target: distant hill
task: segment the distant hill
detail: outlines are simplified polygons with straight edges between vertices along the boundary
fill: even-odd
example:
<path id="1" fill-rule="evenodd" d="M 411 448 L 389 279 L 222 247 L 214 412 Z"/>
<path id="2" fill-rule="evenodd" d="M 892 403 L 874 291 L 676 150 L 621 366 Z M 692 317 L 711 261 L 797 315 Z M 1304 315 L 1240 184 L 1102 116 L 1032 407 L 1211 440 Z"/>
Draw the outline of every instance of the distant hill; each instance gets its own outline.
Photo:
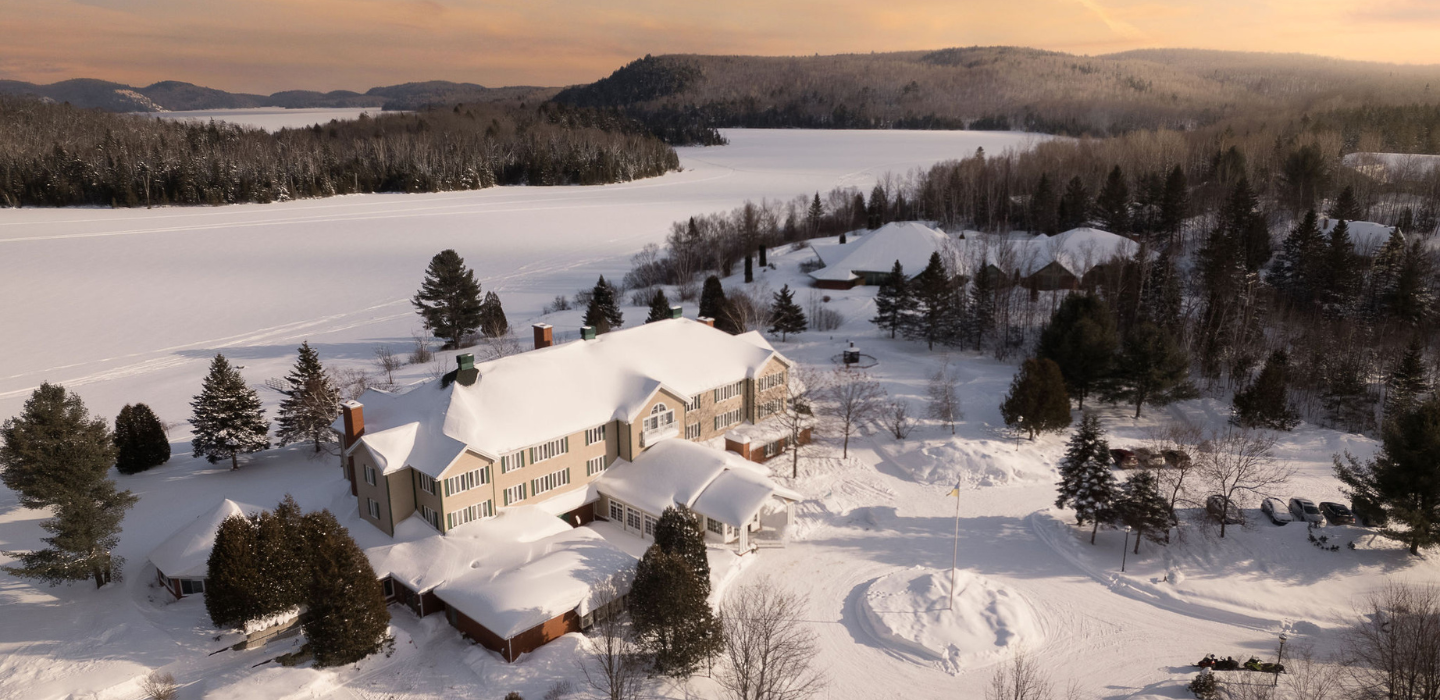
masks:
<path id="1" fill-rule="evenodd" d="M 266 107 L 301 108 L 376 107 L 393 110 L 411 110 L 433 104 L 480 103 L 510 100 L 527 100 L 544 101 L 554 94 L 557 89 L 525 86 L 490 88 L 474 84 L 434 81 L 373 88 L 362 94 L 351 91 L 322 92 L 298 90 L 277 92 L 271 95 L 233 93 L 177 81 L 162 81 L 142 88 L 95 79 L 75 79 L 44 85 L 15 81 L 0 81 L 0 94 L 32 96 L 80 107 L 122 112 L 184 111 L 210 109 L 232 109 Z"/>

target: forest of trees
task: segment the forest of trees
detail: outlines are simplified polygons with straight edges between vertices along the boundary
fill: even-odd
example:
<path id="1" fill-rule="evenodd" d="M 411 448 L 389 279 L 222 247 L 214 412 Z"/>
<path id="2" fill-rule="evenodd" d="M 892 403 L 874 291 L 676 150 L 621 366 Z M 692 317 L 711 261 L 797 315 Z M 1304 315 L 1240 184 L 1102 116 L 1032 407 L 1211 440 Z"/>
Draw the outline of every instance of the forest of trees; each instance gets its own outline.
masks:
<path id="1" fill-rule="evenodd" d="M 217 122 L 201 124 L 87 110 L 20 97 L 0 97 L 0 202 L 0 207 L 88 205 L 131 207 L 171 204 L 214 204 L 264 202 L 362 192 L 435 192 L 513 184 L 546 185 L 601 184 L 657 176 L 678 168 L 678 156 L 640 124 L 611 112 L 552 104 L 501 103 L 462 105 L 271 132 Z"/>

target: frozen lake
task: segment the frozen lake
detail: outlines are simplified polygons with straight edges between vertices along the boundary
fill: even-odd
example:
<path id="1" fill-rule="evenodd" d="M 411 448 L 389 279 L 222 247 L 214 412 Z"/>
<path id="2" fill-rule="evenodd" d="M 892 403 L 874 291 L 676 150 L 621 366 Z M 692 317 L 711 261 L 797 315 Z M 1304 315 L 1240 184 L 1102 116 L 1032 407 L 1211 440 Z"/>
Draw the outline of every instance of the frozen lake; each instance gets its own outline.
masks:
<path id="1" fill-rule="evenodd" d="M 170 120 L 187 120 L 207 122 L 213 119 L 259 128 L 272 132 L 285 128 L 296 128 L 328 123 L 332 120 L 355 120 L 362 114 L 377 115 L 382 111 L 377 107 L 361 108 L 324 108 L 294 109 L 272 108 L 226 109 L 144 113 L 149 116 Z"/>
<path id="2" fill-rule="evenodd" d="M 993 153 L 1030 144 L 1034 135 L 988 132 L 735 130 L 727 147 L 680 149 L 684 171 L 633 183 L 591 187 L 506 187 L 451 193 L 357 195 L 274 204 L 144 209 L 0 209 L 0 416 L 13 415 L 33 388 L 46 379 L 77 389 L 101 415 L 112 415 L 126 402 L 151 401 L 167 420 L 183 419 L 208 358 L 220 351 L 240 359 L 252 381 L 282 374 L 295 346 L 304 338 L 321 345 L 324 357 L 368 357 L 378 342 L 406 343 L 420 324 L 409 303 L 431 255 L 454 247 L 475 270 L 485 289 L 498 291 L 512 317 L 534 316 L 548 299 L 592 285 L 597 274 L 623 275 L 630 256 L 648 242 L 662 242 L 673 220 L 733 208 L 748 199 L 788 198 L 845 184 L 869 190 L 877 177 L 971 154 L 980 146 Z"/>

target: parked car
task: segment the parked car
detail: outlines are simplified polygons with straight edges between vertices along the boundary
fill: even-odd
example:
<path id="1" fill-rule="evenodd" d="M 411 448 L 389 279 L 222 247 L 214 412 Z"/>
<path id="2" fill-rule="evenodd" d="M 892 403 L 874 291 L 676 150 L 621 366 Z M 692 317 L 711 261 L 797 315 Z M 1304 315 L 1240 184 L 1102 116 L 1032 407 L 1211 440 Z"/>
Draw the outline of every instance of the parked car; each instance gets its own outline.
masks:
<path id="1" fill-rule="evenodd" d="M 1312 501 L 1308 499 L 1297 497 L 1292 497 L 1289 502 L 1289 510 L 1296 521 L 1305 522 L 1311 524 L 1324 525 L 1324 516 Z"/>
<path id="2" fill-rule="evenodd" d="M 1163 459 L 1167 467 L 1174 468 L 1188 467 L 1191 461 L 1190 457 L 1186 451 L 1170 449 L 1162 452 Z"/>
<path id="3" fill-rule="evenodd" d="M 1224 495 L 1216 494 L 1207 498 L 1206 505 L 1207 512 L 1211 517 L 1228 525 L 1241 524 L 1243 520 L 1240 510 L 1232 500 L 1227 504 Z"/>
<path id="4" fill-rule="evenodd" d="M 1383 509 L 1376 504 L 1361 498 L 1352 499 L 1351 508 L 1357 522 L 1365 527 L 1382 528 L 1388 526 L 1388 517 Z"/>
<path id="5" fill-rule="evenodd" d="M 1141 447 L 1134 450 L 1135 458 L 1140 468 L 1153 469 L 1165 468 L 1167 466 L 1161 454 L 1144 447 Z"/>
<path id="6" fill-rule="evenodd" d="M 1289 513 L 1285 502 L 1277 498 L 1272 497 L 1264 499 L 1260 509 L 1275 525 L 1282 526 L 1294 521 L 1293 516 Z"/>
<path id="7" fill-rule="evenodd" d="M 1350 525 L 1355 523 L 1355 518 L 1352 512 L 1344 504 L 1333 502 L 1323 502 L 1318 505 L 1320 510 L 1329 524 L 1334 525 Z"/>
<path id="8" fill-rule="evenodd" d="M 1110 450 L 1110 454 L 1115 466 L 1121 469 L 1132 469 L 1139 467 L 1139 462 L 1134 452 L 1130 450 L 1116 448 Z"/>

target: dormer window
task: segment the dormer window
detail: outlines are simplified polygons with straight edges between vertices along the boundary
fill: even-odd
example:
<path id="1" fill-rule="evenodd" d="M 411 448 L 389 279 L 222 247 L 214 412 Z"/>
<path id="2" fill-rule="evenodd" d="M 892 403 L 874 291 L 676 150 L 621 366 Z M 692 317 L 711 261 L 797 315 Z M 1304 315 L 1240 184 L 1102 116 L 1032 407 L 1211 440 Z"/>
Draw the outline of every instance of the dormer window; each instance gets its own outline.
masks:
<path id="1" fill-rule="evenodd" d="M 651 411 L 649 416 L 643 421 L 643 431 L 647 433 L 651 433 L 667 429 L 674 426 L 675 420 L 675 415 L 673 410 L 663 403 L 659 403 L 654 406 Z"/>

